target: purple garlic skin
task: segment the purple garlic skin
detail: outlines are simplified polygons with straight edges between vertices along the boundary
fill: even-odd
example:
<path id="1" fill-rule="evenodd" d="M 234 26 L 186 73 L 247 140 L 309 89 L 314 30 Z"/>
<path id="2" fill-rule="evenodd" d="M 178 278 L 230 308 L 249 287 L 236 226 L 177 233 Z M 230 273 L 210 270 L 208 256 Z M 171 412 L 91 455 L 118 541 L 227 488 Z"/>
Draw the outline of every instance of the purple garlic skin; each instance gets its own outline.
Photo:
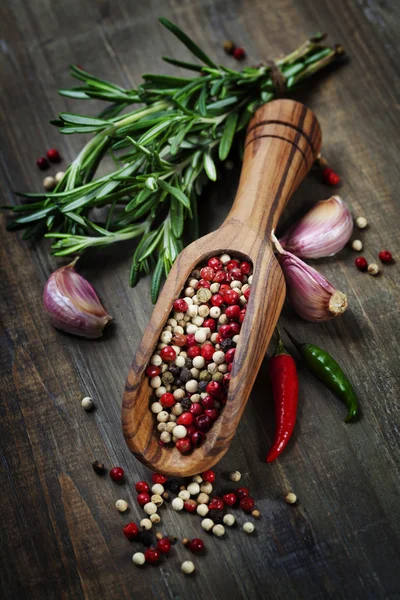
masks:
<path id="1" fill-rule="evenodd" d="M 353 220 L 349 209 L 339 196 L 333 196 L 328 199 L 317 203 L 307 214 L 290 228 L 279 240 L 283 248 L 301 258 L 313 259 L 331 256 L 342 250 L 350 238 L 353 230 Z"/>
<path id="2" fill-rule="evenodd" d="M 75 335 L 92 339 L 101 337 L 105 326 L 112 318 L 105 310 L 91 284 L 74 270 L 74 263 L 60 268 L 51 275 L 45 285 L 43 296 L 43 306 L 49 316 L 51 324 L 56 328 Z"/>

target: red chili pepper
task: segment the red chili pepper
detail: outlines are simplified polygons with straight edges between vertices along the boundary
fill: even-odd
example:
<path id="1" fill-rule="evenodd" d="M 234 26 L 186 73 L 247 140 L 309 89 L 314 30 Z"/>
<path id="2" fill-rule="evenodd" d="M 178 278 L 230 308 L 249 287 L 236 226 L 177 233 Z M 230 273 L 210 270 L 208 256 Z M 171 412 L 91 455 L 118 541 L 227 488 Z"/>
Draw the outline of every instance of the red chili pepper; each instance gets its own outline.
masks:
<path id="1" fill-rule="evenodd" d="M 286 351 L 281 338 L 279 337 L 278 344 L 275 352 L 270 361 L 270 375 L 272 384 L 276 418 L 276 430 L 274 442 L 266 458 L 266 462 L 271 462 L 277 458 L 282 452 L 290 439 L 295 425 L 298 400 L 298 380 L 295 361 Z"/>

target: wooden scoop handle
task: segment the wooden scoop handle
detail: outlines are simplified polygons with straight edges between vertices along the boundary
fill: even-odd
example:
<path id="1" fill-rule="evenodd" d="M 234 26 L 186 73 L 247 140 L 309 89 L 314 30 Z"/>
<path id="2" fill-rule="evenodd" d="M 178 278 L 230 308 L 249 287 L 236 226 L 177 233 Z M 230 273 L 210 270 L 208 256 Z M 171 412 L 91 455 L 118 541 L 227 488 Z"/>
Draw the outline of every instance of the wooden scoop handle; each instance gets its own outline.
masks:
<path id="1" fill-rule="evenodd" d="M 288 200 L 311 167 L 319 154 L 321 143 L 321 132 L 319 124 L 314 114 L 302 104 L 289 100 L 276 100 L 263 106 L 257 110 L 249 125 L 246 138 L 243 164 L 238 191 L 233 205 L 227 219 L 234 219 L 243 223 L 257 232 L 258 236 L 269 240 L 271 231 L 276 226 Z"/>

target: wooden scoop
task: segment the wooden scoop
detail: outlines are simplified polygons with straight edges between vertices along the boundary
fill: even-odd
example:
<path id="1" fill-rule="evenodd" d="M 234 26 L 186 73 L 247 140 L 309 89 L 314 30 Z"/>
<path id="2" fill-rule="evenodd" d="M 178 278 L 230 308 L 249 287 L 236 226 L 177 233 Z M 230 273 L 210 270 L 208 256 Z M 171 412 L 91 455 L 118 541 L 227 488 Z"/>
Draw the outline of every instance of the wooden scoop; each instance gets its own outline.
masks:
<path id="1" fill-rule="evenodd" d="M 123 399 L 122 414 L 123 431 L 128 446 L 135 456 L 149 468 L 172 476 L 189 476 L 200 473 L 216 464 L 226 452 L 235 433 L 282 308 L 285 296 L 284 277 L 272 250 L 270 239 L 271 231 L 275 228 L 288 200 L 312 166 L 320 150 L 321 142 L 320 126 L 314 114 L 302 104 L 289 100 L 276 100 L 259 108 L 250 122 L 247 133 L 242 171 L 236 198 L 229 214 L 218 230 L 199 239 L 185 248 L 177 258 L 162 290 L 128 375 Z M 179 297 L 191 271 L 212 257 L 224 253 L 252 262 L 254 271 L 250 297 L 234 359 L 227 402 L 202 446 L 183 456 L 176 448 L 163 447 L 158 444 L 159 437 L 154 416 L 149 407 L 152 392 L 145 371 L 173 305 L 174 300 Z"/>

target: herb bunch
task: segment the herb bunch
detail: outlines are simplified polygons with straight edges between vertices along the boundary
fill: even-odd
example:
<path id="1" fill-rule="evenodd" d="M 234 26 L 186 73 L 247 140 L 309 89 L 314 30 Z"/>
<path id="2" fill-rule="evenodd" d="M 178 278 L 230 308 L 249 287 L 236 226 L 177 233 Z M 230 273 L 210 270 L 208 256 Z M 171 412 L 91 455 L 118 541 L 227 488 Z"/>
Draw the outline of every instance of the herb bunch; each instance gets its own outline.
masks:
<path id="1" fill-rule="evenodd" d="M 270 64 L 236 70 L 215 64 L 186 34 L 170 21 L 162 18 L 161 23 L 183 42 L 202 64 L 190 63 L 164 57 L 165 62 L 194 72 L 193 76 L 184 78 L 160 74 L 146 74 L 137 89 L 126 89 L 95 77 L 77 66 L 71 66 L 71 75 L 82 83 L 81 87 L 59 90 L 60 95 L 81 100 L 100 99 L 110 103 L 97 118 L 71 113 L 62 113 L 52 122 L 64 134 L 94 133 L 93 137 L 80 151 L 53 192 L 20 195 L 29 199 L 26 203 L 11 208 L 18 215 L 8 229 L 26 228 L 24 238 L 43 236 L 53 239 L 52 252 L 57 256 L 80 254 L 89 248 L 105 246 L 135 237 L 139 238 L 133 257 L 129 284 L 135 285 L 140 275 L 152 272 L 151 297 L 155 303 L 162 282 L 187 239 L 197 237 L 197 200 L 205 182 L 217 180 L 217 164 L 226 159 L 234 141 L 243 132 L 256 108 L 277 96 L 273 70 L 278 68 L 287 91 L 294 89 L 303 81 L 341 56 L 344 52 L 340 46 L 328 47 L 322 44 L 323 36 L 312 38 L 290 54 Z M 106 155 L 112 157 L 116 169 L 104 176 L 95 178 L 96 171 Z M 126 108 L 138 103 L 144 105 L 126 113 Z"/>

